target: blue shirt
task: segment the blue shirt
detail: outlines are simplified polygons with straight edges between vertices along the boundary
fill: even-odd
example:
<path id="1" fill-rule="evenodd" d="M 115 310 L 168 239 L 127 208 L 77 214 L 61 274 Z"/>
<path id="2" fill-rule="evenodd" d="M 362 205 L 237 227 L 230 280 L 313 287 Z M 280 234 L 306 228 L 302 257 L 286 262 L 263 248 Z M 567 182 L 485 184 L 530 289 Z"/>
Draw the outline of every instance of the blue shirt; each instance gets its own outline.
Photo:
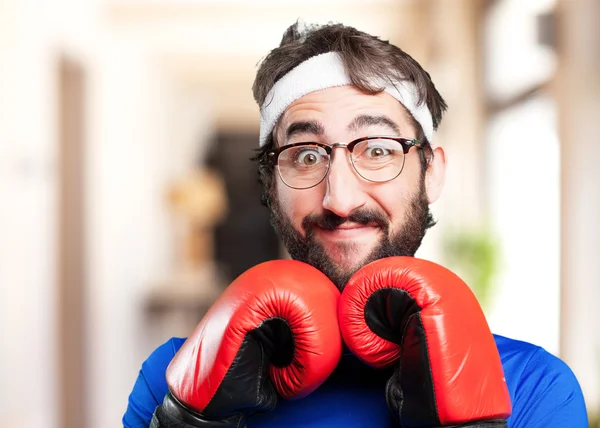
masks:
<path id="1" fill-rule="evenodd" d="M 528 343 L 514 340 L 494 335 L 501 358 L 513 408 L 508 424 L 509 428 L 588 428 L 586 409 L 581 389 L 573 373 L 565 363 L 543 349 Z M 351 354 L 344 354 L 336 370 L 322 386 L 306 398 L 294 401 L 279 400 L 277 407 L 271 412 L 253 417 L 248 422 L 248 428 L 295 427 L 396 427 L 387 408 L 384 390 L 390 372 L 374 370 L 361 363 Z M 169 363 L 186 339 L 173 338 L 155 350 L 143 364 L 129 399 L 128 407 L 123 418 L 124 428 L 148 428 L 154 410 L 162 401 L 168 390 L 165 378 L 165 372 Z"/>

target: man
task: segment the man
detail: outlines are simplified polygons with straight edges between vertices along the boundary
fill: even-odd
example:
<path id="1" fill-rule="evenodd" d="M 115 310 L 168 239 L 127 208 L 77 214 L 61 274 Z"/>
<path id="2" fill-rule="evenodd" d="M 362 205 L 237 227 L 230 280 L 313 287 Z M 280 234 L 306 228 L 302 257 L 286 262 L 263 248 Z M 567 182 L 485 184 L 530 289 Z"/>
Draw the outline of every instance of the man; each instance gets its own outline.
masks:
<path id="1" fill-rule="evenodd" d="M 370 35 L 342 25 L 302 28 L 296 23 L 285 32 L 280 45 L 267 56 L 260 67 L 252 90 L 261 110 L 260 152 L 257 156 L 260 176 L 264 186 L 263 203 L 270 208 L 273 224 L 292 258 L 317 268 L 342 291 L 342 302 L 351 300 L 371 283 L 364 269 L 415 254 L 427 229 L 434 225 L 428 206 L 439 198 L 444 183 L 446 159 L 443 148 L 435 145 L 434 133 L 447 106 L 427 74 L 417 62 L 399 48 Z M 319 371 L 321 385 L 300 400 L 282 400 L 244 421 L 249 427 L 300 426 L 433 426 L 396 415 L 412 397 L 406 390 L 390 396 L 391 367 L 377 369 L 363 362 L 377 360 L 364 345 L 365 335 L 348 333 L 347 308 L 340 311 L 340 322 L 347 347 L 333 372 Z M 587 427 L 587 417 L 580 386 L 569 368 L 560 360 L 537 346 L 493 335 L 492 350 L 485 348 L 490 363 L 477 362 L 482 371 L 497 358 L 506 381 L 495 393 L 501 398 L 504 387 L 508 389 L 510 411 L 503 402 L 497 414 L 511 427 Z M 172 374 L 168 386 L 164 373 L 185 340 L 174 338 L 158 348 L 144 363 L 130 397 L 123 423 L 128 427 L 148 427 L 154 413 L 189 373 Z M 428 350 L 426 375 L 453 355 L 450 351 Z M 362 315 L 376 299 L 365 298 L 354 312 Z M 202 346 L 190 345 L 178 357 L 178 367 L 183 355 Z M 379 336 L 390 341 L 390 322 Z M 423 320 L 420 326 L 428 340 L 433 340 L 428 329 Z M 437 412 L 442 401 L 436 395 L 432 408 Z M 173 401 L 175 407 L 188 404 L 178 396 Z M 384 304 L 394 306 L 392 295 L 386 294 Z M 465 311 L 481 318 L 478 307 Z M 194 336 L 194 341 L 207 330 L 205 324 Z M 426 403 L 417 402 L 413 408 L 419 413 Z M 461 286 L 458 280 L 448 277 L 458 291 Z M 479 346 L 479 342 L 467 344 L 467 350 Z M 482 387 L 475 379 L 471 391 Z M 355 357 L 363 346 L 367 354 Z M 227 365 L 225 377 L 232 371 L 233 365 Z M 447 426 L 437 414 L 438 426 Z M 232 288 L 245 288 L 238 281 Z M 399 322 L 392 330 L 407 325 Z M 457 410 L 470 406 L 462 402 Z M 433 361 L 437 352 L 440 361 Z"/>

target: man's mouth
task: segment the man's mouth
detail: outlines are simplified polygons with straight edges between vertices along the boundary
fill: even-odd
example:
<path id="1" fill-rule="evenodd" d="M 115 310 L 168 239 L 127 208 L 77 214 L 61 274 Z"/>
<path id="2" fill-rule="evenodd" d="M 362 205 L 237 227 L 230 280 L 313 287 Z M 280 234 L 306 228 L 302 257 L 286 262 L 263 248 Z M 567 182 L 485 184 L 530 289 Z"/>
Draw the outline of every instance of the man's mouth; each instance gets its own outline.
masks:
<path id="1" fill-rule="evenodd" d="M 346 222 L 334 228 L 326 228 L 316 227 L 319 235 L 326 239 L 341 240 L 354 239 L 379 233 L 380 227 L 374 224 L 366 224 L 350 223 Z"/>

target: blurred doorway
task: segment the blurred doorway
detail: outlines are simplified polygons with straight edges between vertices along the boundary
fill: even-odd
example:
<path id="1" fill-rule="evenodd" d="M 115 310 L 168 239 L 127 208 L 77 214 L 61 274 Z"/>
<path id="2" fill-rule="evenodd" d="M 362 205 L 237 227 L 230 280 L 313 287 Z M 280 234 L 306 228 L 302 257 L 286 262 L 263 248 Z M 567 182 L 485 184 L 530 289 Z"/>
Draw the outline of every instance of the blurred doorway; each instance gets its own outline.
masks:
<path id="1" fill-rule="evenodd" d="M 215 137 L 216 141 L 211 145 L 212 151 L 207 160 L 209 166 L 219 171 L 225 182 L 229 211 L 228 217 L 217 227 L 215 235 L 215 258 L 227 281 L 231 281 L 249 268 L 264 261 L 280 258 L 280 243 L 270 223 L 269 210 L 259 202 L 262 188 L 258 175 L 256 162 L 249 160 L 256 154 L 255 150 L 258 146 L 258 135 L 253 133 L 218 133 Z"/>
<path id="2" fill-rule="evenodd" d="M 86 237 L 84 221 L 85 187 L 85 125 L 84 121 L 86 81 L 85 71 L 79 63 L 63 56 L 58 63 L 58 79 L 59 99 L 58 104 L 59 135 L 58 158 L 59 162 L 58 179 L 58 195 L 57 276 L 57 306 L 59 343 L 58 374 L 60 387 L 58 419 L 60 428 L 78 428 L 86 426 L 85 371 L 85 342 L 85 297 L 86 283 L 85 260 Z"/>

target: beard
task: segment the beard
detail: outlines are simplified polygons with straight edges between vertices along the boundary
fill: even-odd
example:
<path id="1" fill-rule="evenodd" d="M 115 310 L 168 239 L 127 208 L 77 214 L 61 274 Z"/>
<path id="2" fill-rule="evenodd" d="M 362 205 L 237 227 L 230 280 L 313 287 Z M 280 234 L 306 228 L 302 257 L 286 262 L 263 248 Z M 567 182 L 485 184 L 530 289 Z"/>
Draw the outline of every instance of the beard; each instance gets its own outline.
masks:
<path id="1" fill-rule="evenodd" d="M 427 229 L 433 226 L 435 222 L 430 211 L 423 178 L 422 178 L 417 192 L 408 199 L 406 212 L 404 220 L 395 234 L 390 235 L 390 223 L 386 215 L 380 210 L 361 208 L 354 210 L 346 217 L 341 217 L 328 210 L 321 214 L 308 216 L 303 219 L 302 226 L 305 233 L 303 237 L 295 228 L 288 217 L 284 215 L 275 197 L 271 197 L 271 222 L 292 259 L 307 263 L 322 271 L 341 291 L 353 274 L 362 267 L 369 263 L 382 258 L 396 256 L 414 256 L 421 243 Z M 333 230 L 347 221 L 366 226 L 377 226 L 383 235 L 373 250 L 358 263 L 350 267 L 344 267 L 335 262 L 320 242 L 316 241 L 314 233 L 315 228 L 321 228 L 325 230 Z M 349 242 L 337 246 L 338 251 L 348 254 L 355 250 L 355 243 Z"/>

